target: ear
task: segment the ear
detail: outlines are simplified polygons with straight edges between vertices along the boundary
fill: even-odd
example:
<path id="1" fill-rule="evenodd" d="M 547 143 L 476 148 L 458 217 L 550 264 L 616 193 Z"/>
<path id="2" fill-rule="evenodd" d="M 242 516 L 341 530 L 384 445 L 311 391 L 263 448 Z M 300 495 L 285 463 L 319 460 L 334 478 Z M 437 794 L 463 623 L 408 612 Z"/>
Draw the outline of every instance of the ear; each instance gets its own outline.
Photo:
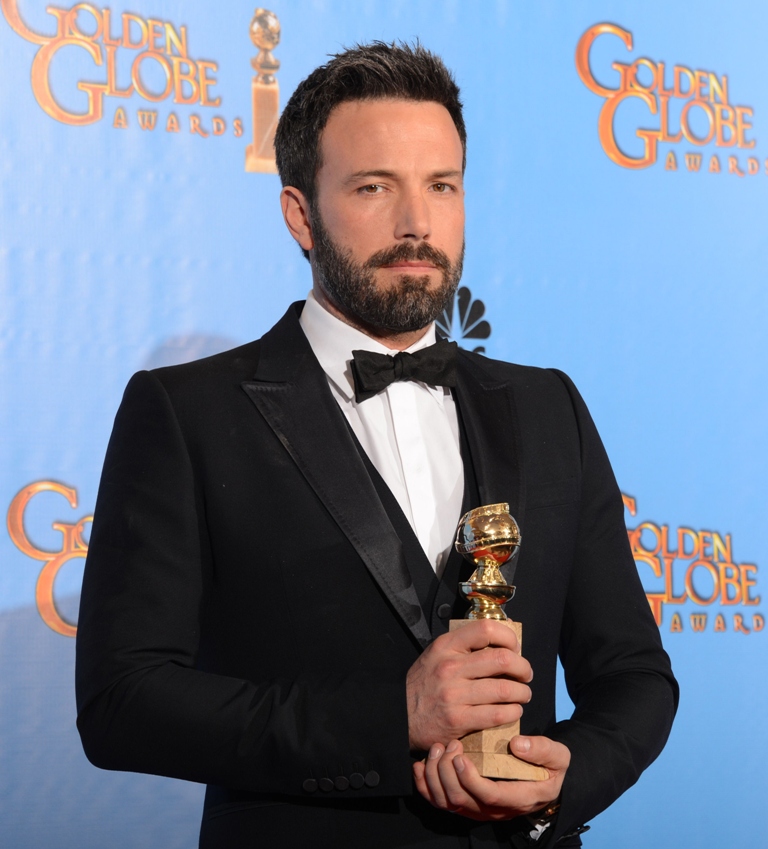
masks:
<path id="1" fill-rule="evenodd" d="M 312 236 L 309 207 L 309 202 L 301 191 L 295 187 L 287 186 L 282 189 L 280 198 L 283 215 L 287 227 L 293 237 L 304 250 L 309 251 L 314 248 L 314 241 Z"/>

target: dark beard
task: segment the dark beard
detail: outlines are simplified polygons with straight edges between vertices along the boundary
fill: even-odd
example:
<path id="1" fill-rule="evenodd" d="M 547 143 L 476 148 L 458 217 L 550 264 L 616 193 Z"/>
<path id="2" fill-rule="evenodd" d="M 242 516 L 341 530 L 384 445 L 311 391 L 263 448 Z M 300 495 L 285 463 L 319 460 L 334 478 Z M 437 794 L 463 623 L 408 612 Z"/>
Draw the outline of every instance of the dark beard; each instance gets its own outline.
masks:
<path id="1" fill-rule="evenodd" d="M 417 331 L 435 321 L 451 303 L 462 274 L 464 245 L 456 262 L 452 263 L 444 252 L 425 242 L 415 245 L 409 242 L 376 252 L 363 263 L 358 263 L 351 259 L 349 250 L 345 251 L 334 242 L 325 229 L 317 210 L 313 210 L 314 260 L 322 288 L 334 305 L 352 322 L 380 336 Z M 377 268 L 402 260 L 427 260 L 442 271 L 442 278 L 437 288 L 431 289 L 429 276 L 406 274 L 397 277 L 390 289 L 383 290 L 377 287 L 374 273 Z"/>

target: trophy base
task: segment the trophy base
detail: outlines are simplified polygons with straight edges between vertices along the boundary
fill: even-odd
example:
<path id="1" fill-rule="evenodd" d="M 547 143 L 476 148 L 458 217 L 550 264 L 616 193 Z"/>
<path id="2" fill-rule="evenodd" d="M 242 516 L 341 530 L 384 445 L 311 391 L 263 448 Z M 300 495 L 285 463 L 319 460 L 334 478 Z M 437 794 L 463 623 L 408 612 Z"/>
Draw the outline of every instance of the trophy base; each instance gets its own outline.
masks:
<path id="1" fill-rule="evenodd" d="M 546 768 L 523 761 L 508 753 L 508 745 L 511 738 L 520 734 L 520 720 L 504 725 L 471 733 L 461 739 L 466 757 L 475 765 L 481 775 L 489 778 L 515 780 L 547 780 L 550 774 Z M 522 644 L 522 624 L 508 619 L 500 621 L 516 633 L 518 639 Z M 463 619 L 450 621 L 449 630 L 454 631 L 476 620 Z"/>
<path id="2" fill-rule="evenodd" d="M 254 146 L 249 144 L 246 149 L 245 171 L 252 173 L 277 173 L 277 167 L 274 157 L 268 157 L 260 156 L 253 150 Z"/>
<path id="3" fill-rule="evenodd" d="M 511 780 L 528 780 L 537 781 L 549 779 L 549 772 L 544 768 L 522 761 L 510 754 L 499 754 L 483 752 L 465 752 L 463 756 L 474 764 L 480 775 L 489 778 Z"/>

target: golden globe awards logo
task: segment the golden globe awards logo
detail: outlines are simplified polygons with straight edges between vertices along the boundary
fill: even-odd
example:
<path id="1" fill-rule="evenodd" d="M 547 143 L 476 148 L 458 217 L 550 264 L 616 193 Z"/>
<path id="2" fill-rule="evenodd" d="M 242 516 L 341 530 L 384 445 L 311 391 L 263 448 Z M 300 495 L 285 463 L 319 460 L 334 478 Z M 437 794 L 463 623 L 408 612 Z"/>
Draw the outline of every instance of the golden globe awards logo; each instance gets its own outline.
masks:
<path id="1" fill-rule="evenodd" d="M 51 527 L 61 533 L 60 549 L 53 551 L 45 550 L 30 539 L 25 526 L 25 513 L 31 500 L 41 493 L 51 492 L 63 497 L 72 509 L 76 509 L 78 505 L 77 493 L 75 489 L 54 481 L 38 481 L 21 489 L 11 502 L 7 515 L 7 528 L 11 540 L 22 553 L 35 560 L 43 563 L 38 576 L 35 592 L 35 600 L 38 611 L 46 625 L 61 635 L 75 637 L 76 625 L 65 620 L 57 608 L 54 591 L 56 578 L 62 568 L 73 559 L 84 559 L 87 553 L 87 544 L 84 538 L 85 529 L 92 521 L 92 516 L 88 515 L 75 522 L 52 521 Z"/>
<path id="2" fill-rule="evenodd" d="M 608 35 L 619 37 L 628 52 L 634 48 L 632 33 L 613 23 L 600 23 L 589 28 L 578 41 L 575 58 L 576 68 L 581 80 L 588 89 L 604 99 L 598 121 L 598 135 L 604 151 L 613 162 L 627 169 L 644 169 L 659 161 L 659 144 L 673 145 L 663 158 L 666 170 L 673 171 L 684 168 L 690 172 L 728 173 L 741 177 L 757 175 L 761 170 L 761 161 L 753 152 L 756 145 L 753 128 L 754 113 L 751 107 L 734 103 L 731 84 L 726 74 L 676 64 L 670 67 L 663 61 L 640 57 L 629 63 L 614 60 L 607 68 L 593 69 L 589 54 L 596 40 Z M 637 128 L 634 133 L 642 142 L 640 154 L 626 152 L 617 138 L 616 117 L 625 102 L 630 100 L 643 104 L 648 113 L 647 124 Z M 697 149 L 713 145 L 705 158 Z M 613 69 L 615 84 L 609 85 L 605 82 L 611 75 Z M 763 173 L 768 174 L 768 158 L 762 163 Z"/>
<path id="3" fill-rule="evenodd" d="M 179 133 L 183 126 L 173 107 L 199 108 L 209 111 L 221 106 L 221 97 L 216 91 L 218 62 L 197 58 L 190 53 L 187 26 L 130 13 L 113 14 L 109 8 L 99 8 L 89 3 L 78 3 L 67 9 L 48 5 L 46 11 L 55 21 L 54 35 L 43 35 L 32 30 L 21 18 L 16 0 L 0 0 L 0 7 L 7 22 L 18 35 L 39 47 L 31 63 L 31 89 L 40 107 L 54 120 L 72 126 L 87 126 L 108 117 L 115 128 L 126 129 L 133 124 L 149 132 L 161 126 L 168 133 Z M 75 48 L 84 52 L 93 64 L 93 76 L 76 82 L 76 90 L 85 94 L 85 108 L 78 111 L 65 107 L 54 95 L 60 52 L 66 48 Z M 184 118 L 184 126 L 190 133 L 204 138 L 221 136 L 230 131 L 237 137 L 243 136 L 243 121 L 237 117 L 229 122 L 221 113 L 208 117 L 194 112 Z M 164 103 L 171 107 L 161 116 L 156 109 L 140 108 L 133 116 L 121 102 L 135 95 L 149 105 Z"/>
<path id="4" fill-rule="evenodd" d="M 761 602 L 757 587 L 758 566 L 752 563 L 735 561 L 732 534 L 684 526 L 672 527 L 668 524 L 645 520 L 627 530 L 633 556 L 638 566 L 657 625 L 667 627 L 670 633 L 734 632 L 747 635 L 764 631 L 766 618 L 756 609 Z M 632 517 L 637 515 L 636 499 L 623 494 L 624 506 Z M 674 607 L 686 605 L 686 615 Z M 664 615 L 670 605 L 672 610 L 671 617 Z"/>

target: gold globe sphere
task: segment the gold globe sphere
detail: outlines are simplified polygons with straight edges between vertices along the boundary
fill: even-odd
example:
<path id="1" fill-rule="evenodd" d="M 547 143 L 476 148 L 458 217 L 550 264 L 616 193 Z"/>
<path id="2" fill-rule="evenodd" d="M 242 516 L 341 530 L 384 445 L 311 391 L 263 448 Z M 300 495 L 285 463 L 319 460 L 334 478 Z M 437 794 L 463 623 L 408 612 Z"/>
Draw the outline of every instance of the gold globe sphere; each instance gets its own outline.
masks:
<path id="1" fill-rule="evenodd" d="M 254 13 L 250 27 L 250 36 L 253 44 L 261 50 L 270 51 L 279 44 L 281 33 L 280 23 L 276 15 L 272 11 L 262 8 L 257 8 Z"/>

